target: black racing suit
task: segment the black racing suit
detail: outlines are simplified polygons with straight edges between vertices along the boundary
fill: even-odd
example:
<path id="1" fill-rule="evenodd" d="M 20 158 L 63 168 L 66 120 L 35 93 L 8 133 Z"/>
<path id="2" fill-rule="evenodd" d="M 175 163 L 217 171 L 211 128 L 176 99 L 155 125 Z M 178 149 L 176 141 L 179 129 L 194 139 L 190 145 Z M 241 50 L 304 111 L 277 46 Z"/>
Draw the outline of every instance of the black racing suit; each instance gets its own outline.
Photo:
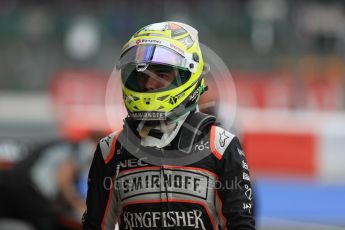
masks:
<path id="1" fill-rule="evenodd" d="M 178 149 L 178 140 L 187 138 L 181 130 L 170 146 L 161 149 L 140 146 L 135 131 L 126 123 L 123 130 L 116 132 L 101 140 L 97 147 L 89 173 L 87 201 L 87 210 L 83 217 L 83 229 L 106 229 L 113 230 L 117 222 L 120 230 L 127 229 L 185 229 L 225 229 L 234 230 L 255 229 L 255 223 L 253 209 L 252 191 L 248 168 L 243 150 L 237 137 L 215 125 L 209 125 L 205 127 L 192 144 L 192 154 L 205 154 L 195 162 L 192 161 L 182 165 L 180 160 L 165 159 L 172 154 L 178 155 L 177 159 L 184 159 L 189 153 L 181 151 L 168 151 Z M 140 155 L 141 151 L 146 153 Z M 161 163 L 157 163 L 157 158 Z"/>

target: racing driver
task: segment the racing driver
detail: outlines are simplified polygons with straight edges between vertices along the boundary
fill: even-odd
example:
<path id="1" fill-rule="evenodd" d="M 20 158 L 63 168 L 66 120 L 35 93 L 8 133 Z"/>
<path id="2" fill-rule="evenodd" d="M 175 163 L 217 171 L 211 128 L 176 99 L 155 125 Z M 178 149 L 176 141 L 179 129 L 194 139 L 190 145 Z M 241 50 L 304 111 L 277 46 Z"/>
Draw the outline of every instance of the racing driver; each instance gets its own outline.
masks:
<path id="1" fill-rule="evenodd" d="M 216 117 L 199 112 L 198 105 L 200 97 L 206 90 L 203 77 L 204 61 L 199 45 L 197 30 L 187 24 L 176 22 L 162 22 L 149 25 L 136 32 L 124 46 L 117 67 L 121 74 L 123 99 L 129 115 L 124 119 L 123 129 L 115 132 L 104 138 L 98 143 L 90 170 L 88 180 L 87 209 L 83 217 L 83 229 L 100 229 L 113 230 L 117 223 L 119 230 L 152 229 L 197 229 L 208 230 L 213 229 L 246 230 L 255 229 L 252 191 L 249 172 L 244 153 L 237 137 L 215 124 Z"/>

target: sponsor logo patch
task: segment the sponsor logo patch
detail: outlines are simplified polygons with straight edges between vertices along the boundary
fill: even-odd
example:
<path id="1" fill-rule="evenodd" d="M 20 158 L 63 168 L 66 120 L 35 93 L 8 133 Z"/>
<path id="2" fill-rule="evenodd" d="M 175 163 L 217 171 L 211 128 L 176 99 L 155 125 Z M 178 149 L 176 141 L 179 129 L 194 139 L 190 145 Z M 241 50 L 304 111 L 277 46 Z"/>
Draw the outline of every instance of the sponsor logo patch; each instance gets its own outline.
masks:
<path id="1" fill-rule="evenodd" d="M 165 112 L 153 111 L 148 111 L 146 112 L 135 112 L 131 114 L 132 117 L 139 120 L 166 120 L 166 116 Z"/>
<path id="2" fill-rule="evenodd" d="M 246 184 L 244 187 L 246 190 L 245 189 L 245 194 L 249 200 L 252 200 L 252 190 L 249 186 L 249 185 Z"/>
<path id="3" fill-rule="evenodd" d="M 238 148 L 237 149 L 240 156 L 245 156 L 245 155 L 244 151 Z"/>
<path id="4" fill-rule="evenodd" d="M 110 144 L 112 137 L 110 136 L 108 136 L 102 139 L 101 140 L 102 143 L 105 143 L 109 148 L 110 146 L 111 142 Z"/>
<path id="5" fill-rule="evenodd" d="M 134 158 L 132 159 L 127 159 L 123 161 L 120 162 L 120 167 L 125 168 L 132 168 L 136 167 L 147 166 L 148 164 L 143 161 L 147 158 L 142 158 L 138 159 Z"/>
<path id="6" fill-rule="evenodd" d="M 219 138 L 219 143 L 221 147 L 224 147 L 227 139 L 230 137 L 226 135 L 225 131 L 224 129 L 222 133 L 220 133 Z"/>
<path id="7" fill-rule="evenodd" d="M 195 151 L 202 151 L 206 149 L 210 149 L 209 146 L 209 141 L 204 142 L 202 141 L 201 140 L 200 144 L 196 144 L 194 148 Z"/>
<path id="8" fill-rule="evenodd" d="M 249 174 L 248 174 L 245 172 L 243 172 L 243 180 L 245 180 L 250 181 L 250 177 Z"/>
<path id="9" fill-rule="evenodd" d="M 251 207 L 252 209 L 252 204 L 250 203 L 243 203 L 243 210 L 248 210 L 250 214 Z"/>
<path id="10" fill-rule="evenodd" d="M 250 169 L 249 168 L 247 163 L 243 160 L 242 161 L 242 168 L 246 170 Z"/>
<path id="11" fill-rule="evenodd" d="M 124 175 L 120 175 L 117 179 L 117 187 L 119 190 L 121 201 L 131 197 L 147 194 L 158 193 L 167 193 L 174 194 L 174 193 L 187 195 L 199 198 L 206 200 L 207 199 L 209 183 L 209 177 L 205 175 L 196 172 L 192 172 L 184 170 L 170 169 L 164 169 L 164 174 L 159 170 L 151 170 L 129 173 Z"/>
<path id="12" fill-rule="evenodd" d="M 124 229 L 130 229 L 128 230 L 137 229 L 143 229 L 141 228 L 150 229 L 160 229 L 164 228 L 175 229 L 179 227 L 182 229 L 199 229 L 206 230 L 202 217 L 202 211 L 198 210 L 190 210 L 188 211 L 173 211 L 151 212 L 133 212 L 125 211 L 123 214 Z"/>
<path id="13" fill-rule="evenodd" d="M 170 48 L 171 48 L 176 51 L 180 53 L 180 54 L 184 54 L 184 51 L 182 49 L 175 45 L 171 43 L 169 44 Z"/>
<path id="14" fill-rule="evenodd" d="M 194 101 L 197 97 L 199 94 L 199 88 L 201 87 L 197 88 L 189 97 L 189 100 L 192 101 Z"/>
<path id="15" fill-rule="evenodd" d="M 141 43 L 145 43 L 156 44 L 161 44 L 162 42 L 162 41 L 154 39 L 141 39 Z"/>
<path id="16" fill-rule="evenodd" d="M 173 105 L 173 104 L 177 103 L 178 100 L 186 94 L 183 92 L 175 96 L 170 96 L 169 103 Z"/>

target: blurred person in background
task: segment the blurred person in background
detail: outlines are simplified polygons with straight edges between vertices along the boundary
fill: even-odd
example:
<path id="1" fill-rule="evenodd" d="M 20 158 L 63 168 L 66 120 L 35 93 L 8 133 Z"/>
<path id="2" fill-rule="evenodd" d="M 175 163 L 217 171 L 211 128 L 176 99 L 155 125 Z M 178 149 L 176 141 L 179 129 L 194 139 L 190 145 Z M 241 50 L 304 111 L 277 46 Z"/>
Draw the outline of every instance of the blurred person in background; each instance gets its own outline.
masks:
<path id="1" fill-rule="evenodd" d="M 79 229 L 80 227 L 77 221 L 80 217 L 85 208 L 85 197 L 83 197 L 82 184 L 87 182 L 82 181 L 85 170 L 89 167 L 91 159 L 90 152 L 95 147 L 95 142 L 91 140 L 86 140 L 78 142 L 73 142 L 65 140 L 61 140 L 39 145 L 32 149 L 31 152 L 20 159 L 16 162 L 12 162 L 11 167 L 4 168 L 0 172 L 0 219 L 6 218 L 22 220 L 30 224 L 36 229 Z"/>
<path id="2" fill-rule="evenodd" d="M 33 147 L 34 143 L 33 143 L 29 141 L 20 141 L 9 138 L 2 138 L 4 139 L 0 139 L 0 170 L 7 170 L 11 168 L 20 160 L 28 156 L 28 155 L 31 151 Z"/>
<path id="3" fill-rule="evenodd" d="M 87 199 L 87 209 L 83 217 L 83 229 L 104 229 L 113 230 L 117 222 L 120 229 L 230 229 L 234 230 L 245 229 L 255 229 L 255 224 L 248 166 L 238 138 L 215 124 L 215 117 L 198 111 L 198 101 L 205 90 L 204 79 L 202 73 L 204 65 L 196 30 L 188 25 L 176 22 L 163 22 L 149 25 L 137 31 L 124 46 L 118 67 L 121 71 L 124 103 L 129 114 L 124 121 L 123 131 L 115 132 L 101 140 L 97 146 L 89 173 Z"/>

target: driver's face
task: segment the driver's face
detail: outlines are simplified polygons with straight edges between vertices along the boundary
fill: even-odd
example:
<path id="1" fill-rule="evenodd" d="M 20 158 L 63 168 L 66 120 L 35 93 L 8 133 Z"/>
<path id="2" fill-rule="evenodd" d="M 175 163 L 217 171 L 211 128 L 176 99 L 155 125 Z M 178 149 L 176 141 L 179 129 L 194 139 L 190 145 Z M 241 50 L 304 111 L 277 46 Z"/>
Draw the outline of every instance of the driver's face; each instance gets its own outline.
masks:
<path id="1" fill-rule="evenodd" d="M 138 81 L 140 90 L 144 92 L 146 91 L 150 91 L 158 89 L 167 87 L 168 86 L 174 81 L 176 77 L 176 73 L 173 69 L 169 68 L 164 68 L 157 66 L 149 66 L 144 72 L 140 72 L 138 75 Z"/>

